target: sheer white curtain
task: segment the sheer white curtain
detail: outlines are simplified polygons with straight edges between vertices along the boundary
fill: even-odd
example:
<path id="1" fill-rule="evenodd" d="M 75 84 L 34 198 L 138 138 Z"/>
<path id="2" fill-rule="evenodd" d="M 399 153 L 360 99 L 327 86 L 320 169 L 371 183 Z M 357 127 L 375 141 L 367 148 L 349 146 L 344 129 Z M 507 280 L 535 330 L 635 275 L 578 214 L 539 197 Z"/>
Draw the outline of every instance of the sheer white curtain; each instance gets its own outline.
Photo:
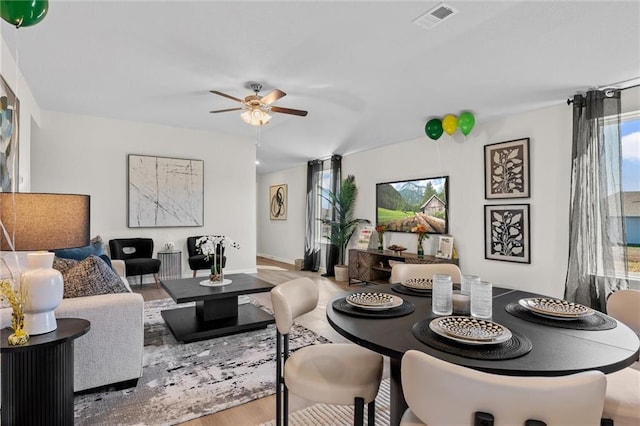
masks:
<path id="1" fill-rule="evenodd" d="M 622 217 L 620 115 L 620 90 L 599 91 L 595 90 L 582 95 L 575 95 L 573 101 L 573 129 L 572 174 L 570 208 L 570 224 L 569 259 L 565 290 L 565 299 L 592 307 L 604 312 L 608 295 L 613 291 L 627 287 L 627 261 L 625 247 L 624 221 Z"/>

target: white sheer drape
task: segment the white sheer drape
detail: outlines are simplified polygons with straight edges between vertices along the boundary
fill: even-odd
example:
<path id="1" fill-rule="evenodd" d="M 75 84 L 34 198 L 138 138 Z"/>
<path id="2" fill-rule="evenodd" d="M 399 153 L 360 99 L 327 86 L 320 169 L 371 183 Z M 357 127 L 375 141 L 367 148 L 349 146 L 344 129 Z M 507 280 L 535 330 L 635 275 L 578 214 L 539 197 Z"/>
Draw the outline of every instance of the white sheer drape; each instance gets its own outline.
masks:
<path id="1" fill-rule="evenodd" d="M 584 95 L 574 96 L 571 200 L 570 198 L 570 225 L 569 260 L 564 299 L 593 307 L 604 312 L 608 295 L 613 291 L 627 287 L 627 261 L 626 257 L 624 223 L 622 216 L 620 134 L 619 130 L 620 116 L 620 91 L 591 91 Z"/>

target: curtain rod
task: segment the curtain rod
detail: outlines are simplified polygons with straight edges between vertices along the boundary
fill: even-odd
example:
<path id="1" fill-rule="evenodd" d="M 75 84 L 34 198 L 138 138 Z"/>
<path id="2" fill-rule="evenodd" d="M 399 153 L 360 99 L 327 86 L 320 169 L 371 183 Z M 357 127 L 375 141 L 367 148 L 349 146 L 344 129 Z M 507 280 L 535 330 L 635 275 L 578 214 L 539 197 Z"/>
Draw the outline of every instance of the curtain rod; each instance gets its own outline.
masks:
<path id="1" fill-rule="evenodd" d="M 605 86 L 601 87 L 597 87 L 592 90 L 617 90 L 622 91 L 640 86 L 640 77 L 627 80 Z M 567 106 L 574 102 L 572 98 L 568 98 L 566 102 L 567 102 Z"/>

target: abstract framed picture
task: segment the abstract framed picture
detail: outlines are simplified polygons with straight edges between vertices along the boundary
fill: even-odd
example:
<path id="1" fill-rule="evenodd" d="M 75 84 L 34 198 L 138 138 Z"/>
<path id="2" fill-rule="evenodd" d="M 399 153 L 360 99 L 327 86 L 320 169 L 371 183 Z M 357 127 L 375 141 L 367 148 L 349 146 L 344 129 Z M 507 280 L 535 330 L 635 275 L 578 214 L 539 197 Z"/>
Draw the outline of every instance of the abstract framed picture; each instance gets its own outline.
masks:
<path id="1" fill-rule="evenodd" d="M 19 179 L 19 125 L 19 101 L 5 80 L 0 75 L 0 192 L 17 192 Z"/>
<path id="2" fill-rule="evenodd" d="M 153 227 L 180 227 L 203 226 L 204 184 L 204 160 L 172 158 L 153 156 L 128 154 L 128 227 L 132 228 Z"/>
<path id="3" fill-rule="evenodd" d="M 529 153 L 529 138 L 521 139 L 485 145 L 484 149 L 485 171 L 485 199 L 530 198 Z"/>
<path id="4" fill-rule="evenodd" d="M 530 241 L 530 235 L 529 204 L 507 204 L 505 205 L 485 205 L 484 217 L 485 223 L 485 259 L 531 264 Z"/>
<path id="5" fill-rule="evenodd" d="M 281 184 L 277 185 L 270 186 L 270 220 L 287 220 L 287 184 Z"/>

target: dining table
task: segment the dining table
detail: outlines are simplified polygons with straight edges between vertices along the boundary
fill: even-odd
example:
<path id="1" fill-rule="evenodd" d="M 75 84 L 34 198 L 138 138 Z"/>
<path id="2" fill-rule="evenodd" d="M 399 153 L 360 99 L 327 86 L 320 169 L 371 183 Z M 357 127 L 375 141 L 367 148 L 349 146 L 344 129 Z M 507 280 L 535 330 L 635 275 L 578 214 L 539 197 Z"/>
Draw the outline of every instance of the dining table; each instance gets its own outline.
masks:
<path id="1" fill-rule="evenodd" d="M 390 413 L 391 425 L 398 425 L 407 405 L 402 391 L 401 374 L 401 359 L 407 350 L 418 350 L 445 361 L 470 368 L 494 374 L 516 376 L 563 376 L 589 370 L 599 370 L 606 374 L 614 372 L 629 366 L 638 360 L 640 344 L 638 337 L 629 327 L 602 313 L 595 311 L 588 321 L 559 320 L 532 314 L 523 309 L 518 301 L 546 296 L 525 291 L 493 286 L 492 291 L 492 322 L 508 329 L 513 337 L 507 342 L 496 345 L 469 345 L 445 338 L 433 332 L 429 325 L 437 316 L 432 313 L 431 293 L 408 291 L 400 284 L 368 285 L 336 296 L 327 304 L 326 313 L 329 324 L 341 335 L 354 343 L 388 357 L 390 361 Z M 345 299 L 352 293 L 369 293 L 390 294 L 402 298 L 402 305 L 393 309 L 376 311 L 362 310 L 345 303 Z"/>

